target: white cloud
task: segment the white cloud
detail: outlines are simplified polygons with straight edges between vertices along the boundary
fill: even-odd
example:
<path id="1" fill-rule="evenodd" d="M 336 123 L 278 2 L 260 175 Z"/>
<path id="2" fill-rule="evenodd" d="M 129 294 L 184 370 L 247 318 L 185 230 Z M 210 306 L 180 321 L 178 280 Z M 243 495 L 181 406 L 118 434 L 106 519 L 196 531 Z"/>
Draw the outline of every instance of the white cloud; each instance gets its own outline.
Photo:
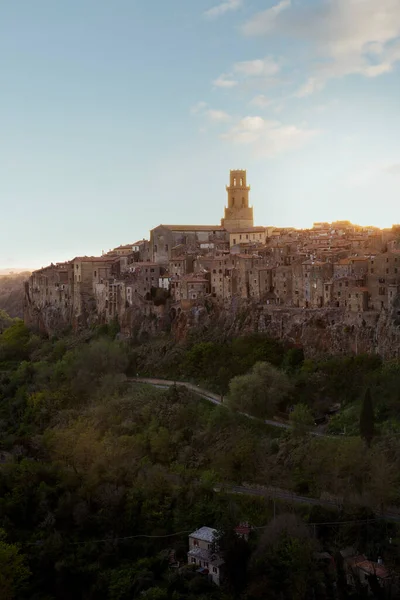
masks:
<path id="1" fill-rule="evenodd" d="M 255 154 L 259 157 L 273 157 L 280 154 L 300 148 L 319 132 L 318 131 L 306 128 L 283 124 L 278 121 L 269 121 L 259 116 L 253 117 L 248 116 L 244 118 L 227 132 L 221 135 L 222 139 L 228 140 L 236 144 L 249 145 L 253 146 Z"/>
<path id="2" fill-rule="evenodd" d="M 204 12 L 205 17 L 213 19 L 221 16 L 230 11 L 235 11 L 239 9 L 243 4 L 242 0 L 226 0 Z"/>
<path id="3" fill-rule="evenodd" d="M 277 62 L 271 57 L 267 57 L 263 59 L 259 59 L 248 61 L 244 61 L 236 63 L 233 68 L 235 72 L 246 77 L 259 77 L 264 76 L 268 77 L 276 74 L 279 70 L 279 66 Z"/>
<path id="4" fill-rule="evenodd" d="M 233 79 L 230 75 L 223 74 L 213 81 L 213 85 L 217 87 L 226 88 L 230 88 L 234 87 L 238 85 L 238 81 Z"/>
<path id="5" fill-rule="evenodd" d="M 295 95 L 300 98 L 308 96 L 312 94 L 317 91 L 321 90 L 323 86 L 322 82 L 317 79 L 319 78 L 314 77 L 310 77 L 297 91 Z"/>
<path id="6" fill-rule="evenodd" d="M 230 73 L 220 75 L 217 79 L 213 81 L 214 86 L 224 88 L 232 88 L 239 85 L 240 79 L 251 78 L 263 78 L 271 81 L 272 76 L 278 72 L 280 68 L 279 64 L 271 56 L 264 57 L 266 58 L 238 62 L 234 64 Z"/>
<path id="7" fill-rule="evenodd" d="M 249 36 L 281 34 L 296 38 L 311 46 L 312 51 L 321 61 L 313 66 L 311 75 L 295 94 L 299 97 L 304 97 L 322 89 L 328 80 L 353 74 L 357 74 L 372 78 L 392 71 L 394 66 L 400 59 L 400 0 L 328 0 L 316 8 L 295 3 L 291 10 L 287 10 L 291 5 L 289 0 L 284 0 L 273 7 L 257 14 L 242 27 L 243 32 Z"/>
<path id="8" fill-rule="evenodd" d="M 229 114 L 222 110 L 208 109 L 205 114 L 211 121 L 216 122 L 227 122 L 227 121 L 231 120 L 231 118 Z"/>
<path id="9" fill-rule="evenodd" d="M 191 114 L 197 114 L 203 112 L 207 107 L 208 106 L 206 102 L 202 101 L 201 101 L 197 103 L 190 109 Z"/>
<path id="10" fill-rule="evenodd" d="M 259 13 L 258 13 L 243 25 L 242 30 L 245 35 L 252 36 L 262 35 L 271 31 L 274 27 L 280 14 L 291 6 L 291 0 L 281 0 L 278 4 Z"/>
<path id="11" fill-rule="evenodd" d="M 384 171 L 389 174 L 397 176 L 400 176 L 400 163 L 396 163 L 398 164 L 393 164 L 388 166 L 384 168 Z"/>
<path id="12" fill-rule="evenodd" d="M 205 101 L 200 101 L 193 106 L 190 110 L 191 115 L 198 115 L 202 117 L 206 117 L 210 121 L 216 123 L 222 123 L 227 122 L 231 120 L 231 116 L 225 111 L 216 109 L 208 108 L 209 105 Z"/>
<path id="13" fill-rule="evenodd" d="M 270 106 L 273 102 L 273 101 L 264 95 L 262 94 L 256 96 L 251 100 L 249 104 L 256 107 L 261 108 L 266 108 Z"/>

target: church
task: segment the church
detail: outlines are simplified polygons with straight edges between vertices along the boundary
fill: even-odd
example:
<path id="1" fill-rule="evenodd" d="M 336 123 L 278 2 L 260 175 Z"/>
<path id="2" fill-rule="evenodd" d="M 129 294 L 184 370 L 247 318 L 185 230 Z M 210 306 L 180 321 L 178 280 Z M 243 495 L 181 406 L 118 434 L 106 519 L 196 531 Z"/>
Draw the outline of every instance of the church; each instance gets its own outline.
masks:
<path id="1" fill-rule="evenodd" d="M 227 205 L 220 225 L 168 225 L 162 224 L 150 231 L 150 245 L 151 261 L 160 264 L 167 264 L 171 258 L 197 252 L 208 252 L 228 250 L 232 241 L 242 235 L 249 235 L 259 233 L 262 228 L 254 228 L 253 219 L 253 207 L 249 206 L 249 196 L 250 188 L 247 184 L 247 177 L 246 170 L 231 170 L 229 183 L 226 187 L 227 195 Z"/>

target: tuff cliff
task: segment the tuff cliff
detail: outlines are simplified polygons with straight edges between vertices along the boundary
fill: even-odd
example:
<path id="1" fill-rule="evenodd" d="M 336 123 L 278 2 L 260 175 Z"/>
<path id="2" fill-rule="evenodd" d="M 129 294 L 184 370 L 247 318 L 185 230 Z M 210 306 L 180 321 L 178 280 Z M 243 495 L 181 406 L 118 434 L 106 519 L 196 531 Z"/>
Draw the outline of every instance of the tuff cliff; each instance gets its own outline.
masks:
<path id="1" fill-rule="evenodd" d="M 304 348 L 305 354 L 310 357 L 325 354 L 347 354 L 376 353 L 387 359 L 399 356 L 400 346 L 400 301 L 396 300 L 391 311 L 351 313 L 339 308 L 323 309 L 306 309 L 260 306 L 244 301 L 238 302 L 233 301 L 229 308 L 216 307 L 211 310 L 205 306 L 197 306 L 176 316 L 172 323 L 172 333 L 177 340 L 184 340 L 190 332 L 195 331 L 220 338 L 255 332 L 264 333 L 270 336 Z"/>
<path id="2" fill-rule="evenodd" d="M 119 320 L 121 335 L 141 342 L 160 335 L 171 335 L 176 342 L 186 341 L 191 336 L 223 339 L 251 332 L 259 332 L 304 348 L 305 354 L 310 357 L 325 354 L 346 354 L 377 353 L 386 359 L 398 357 L 400 348 L 400 297 L 393 302 L 390 310 L 358 312 L 351 313 L 340 308 L 302 309 L 262 305 L 246 300 L 234 299 L 228 304 L 222 305 L 209 301 L 177 306 L 167 303 L 157 306 L 150 302 L 135 305 L 125 309 Z M 78 320 L 69 308 L 49 305 L 38 308 L 28 301 L 30 292 L 26 291 L 24 318 L 28 326 L 51 335 L 59 334 L 71 327 L 76 330 L 105 323 L 106 315 L 96 313 L 91 306 Z"/>

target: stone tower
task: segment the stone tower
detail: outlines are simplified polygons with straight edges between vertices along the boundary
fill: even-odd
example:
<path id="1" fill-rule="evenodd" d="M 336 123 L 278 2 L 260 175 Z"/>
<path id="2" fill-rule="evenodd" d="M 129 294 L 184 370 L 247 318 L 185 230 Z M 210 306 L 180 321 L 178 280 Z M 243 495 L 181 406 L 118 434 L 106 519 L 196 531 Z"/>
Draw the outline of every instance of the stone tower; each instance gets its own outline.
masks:
<path id="1" fill-rule="evenodd" d="M 250 186 L 247 186 L 246 175 L 246 170 L 230 170 L 230 183 L 226 188 L 228 196 L 228 204 L 225 208 L 224 218 L 220 220 L 222 227 L 229 231 L 237 229 L 253 227 L 253 208 L 249 206 L 249 196 Z"/>

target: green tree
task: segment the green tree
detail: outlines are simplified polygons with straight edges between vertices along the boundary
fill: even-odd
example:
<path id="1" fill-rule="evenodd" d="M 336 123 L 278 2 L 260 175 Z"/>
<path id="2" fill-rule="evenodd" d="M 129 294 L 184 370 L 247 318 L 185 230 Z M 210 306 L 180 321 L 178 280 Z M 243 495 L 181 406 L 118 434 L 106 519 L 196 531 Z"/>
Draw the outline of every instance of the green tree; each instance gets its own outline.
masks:
<path id="1" fill-rule="evenodd" d="M 3 530 L 0 530 L 0 598 L 3 600 L 12 600 L 19 597 L 19 594 L 23 589 L 30 575 L 30 571 L 25 564 L 25 557 L 19 553 L 18 547 L 13 544 L 9 544 L 5 542 L 5 534 Z"/>
<path id="2" fill-rule="evenodd" d="M 233 378 L 230 383 L 228 400 L 229 406 L 235 410 L 242 412 L 249 413 L 257 417 L 262 418 L 273 416 L 281 403 L 287 399 L 292 389 L 292 386 L 287 375 L 269 363 L 263 362 L 258 362 L 254 366 L 249 374 Z"/>
<path id="3" fill-rule="evenodd" d="M 371 393 L 369 388 L 367 388 L 364 397 L 361 409 L 360 418 L 360 435 L 362 439 L 364 439 L 368 447 L 370 447 L 374 434 L 374 412 L 372 400 Z"/>
<path id="4" fill-rule="evenodd" d="M 293 431 L 297 435 L 304 435 L 312 428 L 314 424 L 314 420 L 312 414 L 310 410 L 306 405 L 302 404 L 297 404 L 294 409 L 291 413 L 289 418 Z"/>

